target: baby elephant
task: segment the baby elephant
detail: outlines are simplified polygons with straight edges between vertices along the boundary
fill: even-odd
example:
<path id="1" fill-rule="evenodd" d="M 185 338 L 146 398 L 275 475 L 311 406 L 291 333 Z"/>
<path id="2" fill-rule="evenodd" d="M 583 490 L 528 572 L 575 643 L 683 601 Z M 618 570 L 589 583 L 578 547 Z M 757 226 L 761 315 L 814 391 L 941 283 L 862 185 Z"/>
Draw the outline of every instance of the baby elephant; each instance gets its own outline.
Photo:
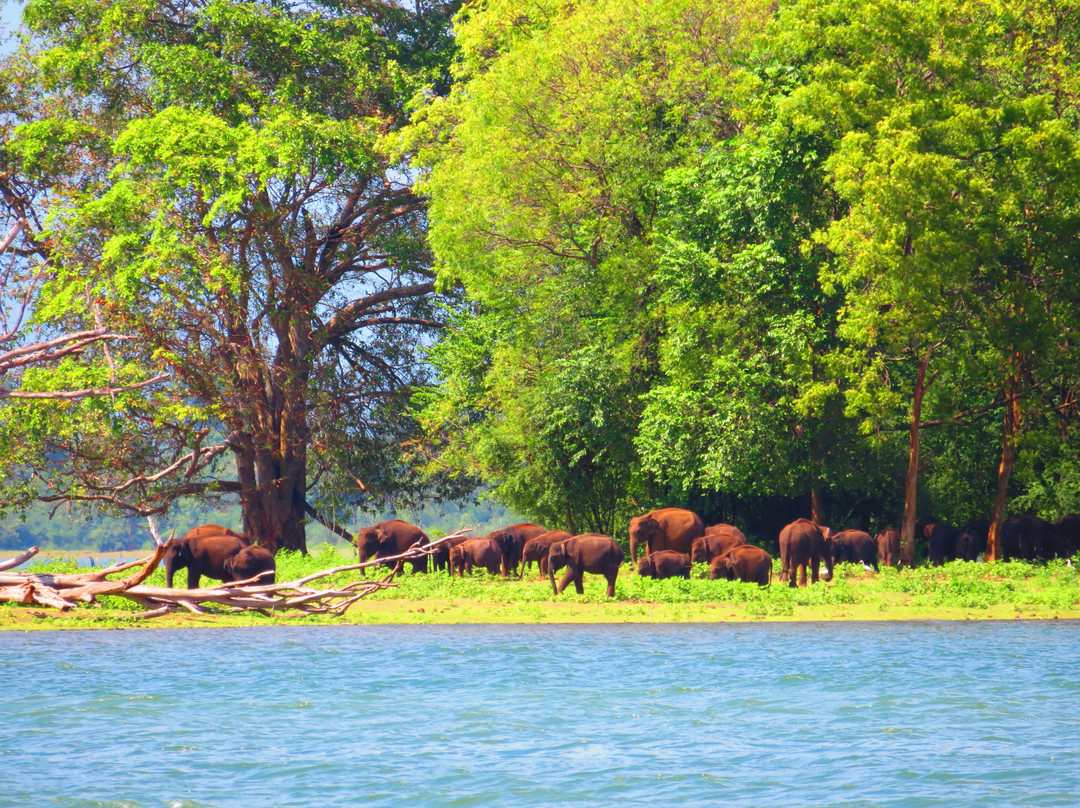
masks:
<path id="1" fill-rule="evenodd" d="M 710 563 L 712 559 L 726 552 L 734 547 L 747 544 L 745 537 L 733 527 L 730 531 L 715 531 L 698 538 L 693 541 L 691 552 L 691 558 L 694 563 Z M 720 525 L 715 527 L 728 527 Z"/>
<path id="2" fill-rule="evenodd" d="M 886 566 L 897 566 L 900 561 L 900 533 L 895 527 L 887 527 L 876 536 L 877 551 L 880 562 Z"/>
<path id="3" fill-rule="evenodd" d="M 586 571 L 591 574 L 603 575 L 607 580 L 607 597 L 614 597 L 615 584 L 619 567 L 626 558 L 622 549 L 611 537 L 599 534 L 582 534 L 552 545 L 548 555 L 548 572 L 555 596 L 559 594 L 573 581 L 578 594 L 583 594 L 583 575 Z M 558 587 L 555 582 L 555 572 L 566 566 L 566 572 Z"/>
<path id="4" fill-rule="evenodd" d="M 710 565 L 709 580 L 716 580 L 722 578 L 729 580 L 738 580 L 745 583 L 754 582 L 763 587 L 770 585 L 772 569 L 772 558 L 764 549 L 751 545 L 740 545 L 713 559 Z"/>
<path id="5" fill-rule="evenodd" d="M 271 584 L 275 582 L 276 566 L 273 554 L 265 548 L 257 546 L 248 546 L 226 559 L 223 566 L 226 573 L 232 577 L 227 577 L 225 581 L 240 581 L 247 580 L 265 572 L 259 579 L 258 584 Z"/>
<path id="6" fill-rule="evenodd" d="M 553 544 L 571 538 L 571 534 L 565 531 L 556 530 L 548 532 L 527 540 L 522 550 L 521 559 L 521 567 L 519 579 L 523 577 L 526 566 L 532 562 L 536 562 L 542 577 L 547 577 L 547 559 L 549 550 Z"/>
<path id="7" fill-rule="evenodd" d="M 875 572 L 879 571 L 877 542 L 867 532 L 856 530 L 844 530 L 831 536 L 829 548 L 833 565 L 840 563 L 861 563 L 865 566 L 872 567 Z"/>
<path id="8" fill-rule="evenodd" d="M 474 567 L 483 567 L 492 575 L 498 574 L 503 561 L 503 555 L 496 541 L 489 538 L 474 538 L 466 541 L 452 548 L 450 556 L 450 575 L 456 570 L 461 578 L 467 572 L 471 573 Z"/>
<path id="9" fill-rule="evenodd" d="M 662 550 L 644 556 L 639 560 L 637 570 L 639 576 L 660 579 L 679 577 L 689 579 L 692 564 L 689 557 L 682 553 L 670 550 Z"/>

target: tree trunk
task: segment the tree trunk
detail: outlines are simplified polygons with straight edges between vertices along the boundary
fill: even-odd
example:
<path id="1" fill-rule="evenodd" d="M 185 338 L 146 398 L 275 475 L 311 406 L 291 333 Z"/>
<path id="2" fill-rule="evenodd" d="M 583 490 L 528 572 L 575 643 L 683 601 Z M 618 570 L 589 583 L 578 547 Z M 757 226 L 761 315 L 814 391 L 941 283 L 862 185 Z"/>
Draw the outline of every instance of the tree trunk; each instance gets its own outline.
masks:
<path id="1" fill-rule="evenodd" d="M 917 480 L 919 464 L 919 448 L 922 404 L 925 393 L 929 386 L 925 380 L 926 372 L 932 349 L 919 362 L 913 398 L 912 414 L 909 435 L 909 464 L 905 480 L 905 492 L 904 509 L 901 530 L 901 565 L 910 567 L 914 565 L 914 538 L 916 519 Z"/>
<path id="2" fill-rule="evenodd" d="M 280 549 L 297 550 L 306 554 L 305 512 L 306 508 L 306 464 L 302 459 L 294 457 L 286 462 L 277 454 L 256 449 L 249 437 L 245 436 L 246 446 L 235 455 L 241 488 L 240 496 L 243 520 L 243 532 L 272 553 Z"/>
<path id="3" fill-rule="evenodd" d="M 811 505 L 811 518 L 814 523 L 821 525 L 825 524 L 821 499 L 821 485 L 822 471 L 824 464 L 824 451 L 820 445 L 817 436 L 810 442 L 810 483 Z"/>
<path id="4" fill-rule="evenodd" d="M 997 476 L 996 490 L 985 556 L 987 561 L 997 561 L 1001 556 L 1001 533 L 1010 477 L 1017 458 L 1016 440 L 1021 424 L 1021 411 L 1018 394 L 1021 382 L 1021 361 L 1019 356 L 1014 356 L 1015 367 L 1014 372 L 1006 381 L 1006 397 L 1011 400 L 1006 406 L 1003 419 L 1002 453 Z"/>

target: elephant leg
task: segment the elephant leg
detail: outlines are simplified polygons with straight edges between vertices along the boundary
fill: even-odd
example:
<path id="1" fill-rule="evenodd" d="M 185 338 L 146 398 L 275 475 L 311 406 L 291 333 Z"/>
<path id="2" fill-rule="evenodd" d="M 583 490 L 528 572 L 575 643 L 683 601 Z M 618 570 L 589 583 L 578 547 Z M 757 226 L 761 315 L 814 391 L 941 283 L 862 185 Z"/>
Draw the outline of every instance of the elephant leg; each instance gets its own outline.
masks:
<path id="1" fill-rule="evenodd" d="M 799 566 L 799 579 L 798 586 L 807 586 L 807 573 L 808 561 L 803 561 Z"/>
<path id="2" fill-rule="evenodd" d="M 575 577 L 575 572 L 572 566 L 568 566 L 561 581 L 558 586 L 556 594 L 561 594 Z"/>
<path id="3" fill-rule="evenodd" d="M 606 575 L 608 585 L 607 588 L 607 597 L 611 598 L 615 597 L 615 586 L 618 570 L 616 569 Z"/>
<path id="4" fill-rule="evenodd" d="M 577 570 L 574 579 L 575 587 L 577 594 L 584 594 L 583 579 L 583 570 Z"/>
<path id="5" fill-rule="evenodd" d="M 187 589 L 198 589 L 201 577 L 200 572 L 196 569 L 188 566 L 187 573 Z"/>

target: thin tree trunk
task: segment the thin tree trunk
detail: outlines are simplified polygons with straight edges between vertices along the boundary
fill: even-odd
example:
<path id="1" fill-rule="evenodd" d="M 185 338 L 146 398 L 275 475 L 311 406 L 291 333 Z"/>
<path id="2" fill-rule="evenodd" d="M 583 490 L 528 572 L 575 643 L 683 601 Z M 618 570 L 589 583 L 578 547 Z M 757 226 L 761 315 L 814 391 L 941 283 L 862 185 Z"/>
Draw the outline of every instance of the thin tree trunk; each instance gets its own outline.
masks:
<path id="1" fill-rule="evenodd" d="M 820 488 L 816 480 L 811 487 L 811 517 L 813 522 L 820 525 L 824 524 L 823 511 L 821 503 Z"/>
<path id="2" fill-rule="evenodd" d="M 914 539 L 916 519 L 917 482 L 919 463 L 921 416 L 924 395 L 929 386 L 925 380 L 927 368 L 933 348 L 920 360 L 913 398 L 912 414 L 909 433 L 909 464 L 905 480 L 905 492 L 904 509 L 901 530 L 901 564 L 910 567 L 914 565 Z"/>
<path id="3" fill-rule="evenodd" d="M 1019 356 L 1014 356 L 1015 367 L 1014 372 L 1006 381 L 1007 398 L 1012 400 L 1006 407 L 1003 419 L 1002 446 L 1002 453 L 997 476 L 996 490 L 985 556 L 987 561 L 997 561 L 1001 556 L 1001 533 L 1010 477 L 1017 458 L 1016 441 L 1021 425 L 1021 411 L 1018 394 L 1021 382 L 1021 360 Z"/>
<path id="4" fill-rule="evenodd" d="M 820 525 L 825 524 L 821 499 L 821 474 L 824 463 L 823 458 L 824 454 L 816 437 L 811 442 L 811 518 L 814 523 Z"/>

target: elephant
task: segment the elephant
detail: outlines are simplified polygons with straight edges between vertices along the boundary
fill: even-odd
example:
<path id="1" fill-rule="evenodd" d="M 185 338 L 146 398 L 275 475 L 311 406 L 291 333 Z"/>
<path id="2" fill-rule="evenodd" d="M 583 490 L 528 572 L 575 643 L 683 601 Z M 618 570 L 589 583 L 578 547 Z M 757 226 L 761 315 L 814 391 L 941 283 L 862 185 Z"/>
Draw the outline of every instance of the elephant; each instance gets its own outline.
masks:
<path id="1" fill-rule="evenodd" d="M 438 571 L 446 568 L 449 574 L 453 574 L 450 568 L 450 556 L 452 548 L 468 540 L 470 536 L 458 536 L 437 544 L 431 554 L 431 558 L 433 569 Z"/>
<path id="2" fill-rule="evenodd" d="M 1080 514 L 1067 514 L 1060 519 L 1055 526 L 1058 540 L 1058 556 L 1065 558 L 1072 558 L 1080 549 Z"/>
<path id="3" fill-rule="evenodd" d="M 393 519 L 380 522 L 372 526 L 359 530 L 355 538 L 360 564 L 371 558 L 386 558 L 402 554 L 414 545 L 425 546 L 430 542 L 427 536 L 419 527 L 399 519 Z M 428 571 L 427 555 L 409 562 L 412 566 L 414 573 Z"/>
<path id="4" fill-rule="evenodd" d="M 876 538 L 878 557 L 881 563 L 890 567 L 899 565 L 900 559 L 900 533 L 896 528 L 888 526 L 878 534 Z"/>
<path id="5" fill-rule="evenodd" d="M 175 570 L 187 568 L 187 589 L 198 588 L 201 576 L 224 581 L 233 580 L 232 574 L 226 569 L 225 564 L 227 560 L 249 546 L 249 542 L 242 536 L 215 534 L 210 535 L 202 534 L 191 538 L 173 539 L 166 543 L 167 548 L 161 561 L 166 573 L 167 586 L 172 589 Z"/>
<path id="6" fill-rule="evenodd" d="M 745 537 L 737 529 L 735 533 L 718 532 L 708 533 L 693 540 L 691 551 L 691 558 L 694 563 L 708 563 L 714 558 L 726 552 L 733 547 L 747 544 Z"/>
<path id="7" fill-rule="evenodd" d="M 926 524 L 923 533 L 928 545 L 928 555 L 931 566 L 940 566 L 951 556 L 955 549 L 957 535 L 959 531 L 953 526 L 939 520 L 934 520 Z"/>
<path id="8" fill-rule="evenodd" d="M 638 561 L 637 570 L 639 576 L 660 579 L 679 577 L 689 579 L 692 565 L 689 557 L 685 554 L 670 550 L 662 550 L 644 556 Z"/>
<path id="9" fill-rule="evenodd" d="M 927 544 L 927 554 L 930 565 L 941 566 L 954 550 L 958 532 L 956 528 L 944 522 L 936 516 L 920 517 L 915 524 L 915 536 L 924 539 Z"/>
<path id="10" fill-rule="evenodd" d="M 748 543 L 745 534 L 739 529 L 731 524 L 719 523 L 714 525 L 709 526 L 704 529 L 704 535 L 721 534 L 733 535 L 742 539 L 742 543 Z"/>
<path id="11" fill-rule="evenodd" d="M 1004 521 L 1001 532 L 1001 552 L 1003 560 L 1007 561 L 1017 558 L 1031 561 L 1046 557 L 1048 546 L 1052 548 L 1056 542 L 1056 532 L 1054 526 L 1046 520 L 1034 516 L 1014 515 Z"/>
<path id="12" fill-rule="evenodd" d="M 233 536 L 241 539 L 250 546 L 253 542 L 248 537 L 223 526 L 215 524 L 207 524 L 199 526 L 188 531 L 183 538 L 183 540 L 205 536 L 220 535 Z"/>
<path id="13" fill-rule="evenodd" d="M 247 580 L 265 572 L 270 573 L 259 577 L 258 584 L 271 584 L 275 582 L 276 566 L 273 554 L 268 549 L 257 546 L 247 546 L 225 560 L 223 566 L 225 571 L 230 577 L 223 579 L 227 581 L 238 581 Z"/>
<path id="14" fill-rule="evenodd" d="M 530 539 L 548 532 L 548 528 L 532 523 L 519 523 L 494 532 L 489 537 L 498 543 L 503 556 L 502 571 L 503 577 L 507 577 L 512 573 L 516 573 L 525 543 Z"/>
<path id="15" fill-rule="evenodd" d="M 607 579 L 607 597 L 614 597 L 615 584 L 619 567 L 625 560 L 624 552 L 615 540 L 605 535 L 589 533 L 575 536 L 552 545 L 548 557 L 548 571 L 554 594 L 558 595 L 573 581 L 578 594 L 583 594 L 583 573 L 602 575 Z M 560 584 L 556 587 L 555 572 L 566 566 L 566 571 Z"/>
<path id="16" fill-rule="evenodd" d="M 812 583 L 817 583 L 821 560 L 825 561 L 828 579 L 831 579 L 833 570 L 829 547 L 828 528 L 823 528 L 809 519 L 801 518 L 789 524 L 782 529 L 779 536 L 779 543 L 782 565 L 781 580 L 787 580 L 791 588 L 807 585 L 807 567 L 810 567 Z M 796 569 L 800 572 L 799 583 L 796 583 Z"/>
<path id="17" fill-rule="evenodd" d="M 866 566 L 872 567 L 875 572 L 879 572 L 877 543 L 866 532 L 857 530 L 844 530 L 831 535 L 829 539 L 829 552 L 833 566 L 839 563 L 861 563 Z"/>
<path id="18" fill-rule="evenodd" d="M 726 552 L 712 559 L 709 572 L 709 580 L 716 580 L 722 578 L 729 580 L 738 580 L 745 583 L 756 583 L 763 588 L 771 584 L 772 566 L 772 558 L 764 549 L 748 544 L 734 546 Z"/>
<path id="19" fill-rule="evenodd" d="M 522 549 L 521 564 L 519 579 L 523 577 L 526 565 L 534 561 L 536 562 L 542 577 L 547 577 L 547 560 L 550 547 L 555 543 L 572 537 L 567 531 L 556 530 L 545 533 L 528 540 Z"/>
<path id="20" fill-rule="evenodd" d="M 483 567 L 492 575 L 498 574 L 503 563 L 503 556 L 497 542 L 489 537 L 470 539 L 452 548 L 450 556 L 450 575 L 456 570 L 461 578 L 467 572 L 471 574 L 474 567 Z"/>
<path id="21" fill-rule="evenodd" d="M 676 508 L 666 508 L 652 511 L 631 519 L 629 528 L 631 560 L 636 563 L 638 547 L 644 542 L 647 546 L 649 553 L 667 549 L 689 554 L 693 540 L 704 535 L 704 526 L 700 517 L 688 510 Z"/>
<path id="22" fill-rule="evenodd" d="M 957 533 L 955 541 L 955 552 L 954 557 L 958 560 L 972 562 L 977 560 L 979 556 L 985 552 L 990 525 L 989 521 L 982 520 L 969 523 Z"/>

